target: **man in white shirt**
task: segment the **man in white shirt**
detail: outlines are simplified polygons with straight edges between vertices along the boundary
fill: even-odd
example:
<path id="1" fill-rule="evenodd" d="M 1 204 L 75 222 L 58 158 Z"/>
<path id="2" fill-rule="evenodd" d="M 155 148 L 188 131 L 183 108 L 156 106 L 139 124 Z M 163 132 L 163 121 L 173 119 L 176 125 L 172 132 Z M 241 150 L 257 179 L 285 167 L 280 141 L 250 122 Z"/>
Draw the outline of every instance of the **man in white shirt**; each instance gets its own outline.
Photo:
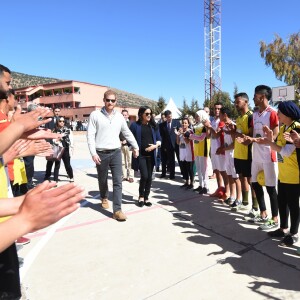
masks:
<path id="1" fill-rule="evenodd" d="M 113 184 L 113 218 L 119 221 L 126 221 L 126 215 L 121 211 L 122 195 L 122 160 L 119 135 L 121 132 L 126 140 L 130 143 L 133 149 L 133 154 L 136 158 L 139 154 L 139 147 L 133 135 L 129 129 L 124 118 L 121 113 L 115 110 L 116 102 L 117 100 L 115 91 L 109 90 L 105 92 L 103 101 L 104 101 L 105 106 L 100 110 L 93 111 L 90 116 L 88 124 L 87 135 L 88 146 L 93 160 L 96 164 L 98 176 L 98 180 L 100 192 L 100 196 L 102 201 L 102 206 L 105 210 L 109 208 L 108 199 L 108 185 L 107 180 L 109 167 L 111 169 Z"/>

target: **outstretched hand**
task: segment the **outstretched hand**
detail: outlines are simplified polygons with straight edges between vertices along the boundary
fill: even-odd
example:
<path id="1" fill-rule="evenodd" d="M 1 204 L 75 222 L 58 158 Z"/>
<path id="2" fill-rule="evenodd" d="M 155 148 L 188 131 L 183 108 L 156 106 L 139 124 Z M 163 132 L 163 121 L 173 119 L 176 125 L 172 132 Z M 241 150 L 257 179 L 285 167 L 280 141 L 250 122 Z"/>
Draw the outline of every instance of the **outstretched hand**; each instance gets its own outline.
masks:
<path id="1" fill-rule="evenodd" d="M 30 112 L 29 113 L 21 114 L 21 107 L 18 105 L 16 110 L 11 120 L 11 122 L 16 122 L 21 123 L 24 129 L 24 132 L 26 132 L 33 129 L 43 125 L 51 121 L 51 118 L 47 118 L 51 113 L 50 109 L 49 108 L 45 108 L 39 107 L 37 109 Z"/>
<path id="2" fill-rule="evenodd" d="M 84 198 L 84 189 L 72 183 L 61 186 L 57 188 L 53 188 L 56 184 L 53 182 L 45 181 L 27 193 L 17 215 L 22 219 L 22 226 L 26 227 L 27 232 L 35 231 L 46 227 L 56 222 L 67 215 L 73 212 L 80 207 L 79 201 Z"/>

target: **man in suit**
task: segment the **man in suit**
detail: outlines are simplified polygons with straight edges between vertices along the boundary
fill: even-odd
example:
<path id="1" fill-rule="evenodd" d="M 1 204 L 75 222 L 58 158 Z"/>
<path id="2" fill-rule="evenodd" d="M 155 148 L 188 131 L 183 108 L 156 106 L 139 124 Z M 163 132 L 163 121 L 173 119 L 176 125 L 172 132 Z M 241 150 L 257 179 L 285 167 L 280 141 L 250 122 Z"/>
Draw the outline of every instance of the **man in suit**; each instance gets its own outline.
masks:
<path id="1" fill-rule="evenodd" d="M 181 125 L 179 120 L 172 119 L 172 112 L 167 109 L 164 113 L 167 120 L 159 124 L 160 133 L 162 140 L 161 149 L 161 153 L 162 171 L 161 178 L 166 177 L 167 163 L 170 171 L 170 179 L 175 179 L 175 154 L 176 152 L 177 161 L 180 162 L 179 155 L 179 147 L 176 142 L 176 135 L 174 129 L 178 129 Z"/>

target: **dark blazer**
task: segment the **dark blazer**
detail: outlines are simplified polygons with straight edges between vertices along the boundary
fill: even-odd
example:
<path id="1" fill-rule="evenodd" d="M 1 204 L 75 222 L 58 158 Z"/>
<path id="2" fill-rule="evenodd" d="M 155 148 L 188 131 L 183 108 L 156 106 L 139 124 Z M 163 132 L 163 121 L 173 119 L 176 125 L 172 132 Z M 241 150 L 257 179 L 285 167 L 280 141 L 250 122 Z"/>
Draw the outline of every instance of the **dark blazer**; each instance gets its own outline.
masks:
<path id="1" fill-rule="evenodd" d="M 141 153 L 141 124 L 137 123 L 139 122 L 135 122 L 130 125 L 130 129 L 132 132 L 138 144 Z M 155 128 L 151 127 L 152 131 L 153 142 L 155 145 L 157 141 L 161 141 L 161 137 L 158 128 Z M 139 167 L 139 158 L 136 158 L 132 157 L 132 169 L 135 169 L 133 170 L 138 171 Z M 154 152 L 154 162 L 153 167 L 156 163 L 156 149 L 152 152 Z"/>
<path id="2" fill-rule="evenodd" d="M 52 117 L 52 120 L 48 123 L 45 124 L 45 128 L 48 129 L 52 130 L 51 131 L 55 129 L 56 125 L 56 118 L 54 117 Z"/>
<path id="3" fill-rule="evenodd" d="M 167 121 L 163 122 L 164 123 L 159 124 L 160 133 L 162 141 L 162 144 L 161 148 L 164 149 L 170 149 L 170 146 L 172 146 L 174 150 L 175 149 L 176 143 L 176 135 L 174 131 L 174 127 L 178 128 L 177 129 L 181 127 L 180 121 L 176 119 L 172 119 L 171 125 L 171 129 L 170 132 L 167 125 Z"/>

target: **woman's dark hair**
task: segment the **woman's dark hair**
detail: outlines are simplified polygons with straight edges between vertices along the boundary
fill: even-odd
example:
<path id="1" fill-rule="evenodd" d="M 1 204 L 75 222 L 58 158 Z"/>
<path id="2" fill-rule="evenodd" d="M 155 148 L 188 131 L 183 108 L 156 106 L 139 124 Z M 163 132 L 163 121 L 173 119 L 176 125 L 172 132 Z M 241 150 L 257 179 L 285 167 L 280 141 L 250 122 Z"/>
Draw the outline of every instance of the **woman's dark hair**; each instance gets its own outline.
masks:
<path id="1" fill-rule="evenodd" d="M 184 117 L 181 119 L 183 123 L 184 120 L 187 120 L 189 125 L 190 125 L 190 121 L 188 117 Z"/>
<path id="2" fill-rule="evenodd" d="M 59 121 L 60 119 L 64 119 L 65 122 L 66 120 L 64 116 L 59 116 L 56 118 L 56 122 L 55 127 L 58 128 Z"/>
<path id="3" fill-rule="evenodd" d="M 156 128 L 157 125 L 152 115 L 153 114 L 152 109 L 148 106 L 141 106 L 138 111 L 138 119 L 137 123 L 140 124 L 142 123 L 142 117 L 144 113 L 146 110 L 150 110 L 151 111 L 151 115 L 150 115 L 151 117 L 149 123 L 150 126 L 154 128 Z"/>

